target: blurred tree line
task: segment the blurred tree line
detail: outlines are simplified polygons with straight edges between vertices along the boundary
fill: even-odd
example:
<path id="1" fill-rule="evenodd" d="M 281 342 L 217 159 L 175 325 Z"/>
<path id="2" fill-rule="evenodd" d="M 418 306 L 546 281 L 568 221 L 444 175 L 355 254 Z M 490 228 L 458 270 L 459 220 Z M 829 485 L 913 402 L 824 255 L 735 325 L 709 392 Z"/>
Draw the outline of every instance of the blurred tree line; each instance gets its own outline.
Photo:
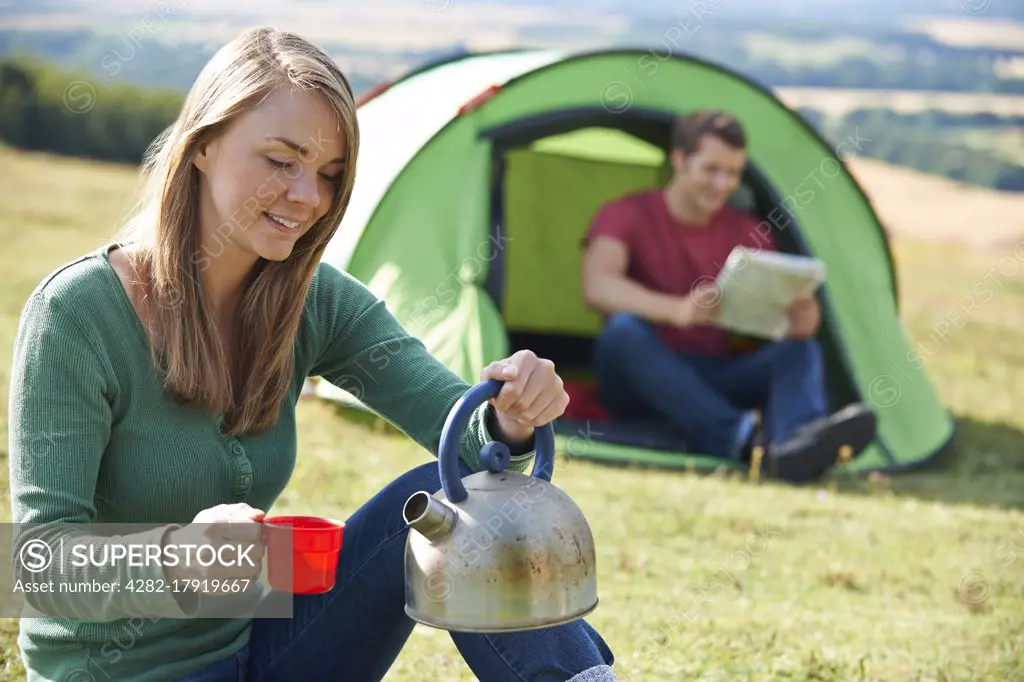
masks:
<path id="1" fill-rule="evenodd" d="M 853 136 L 859 140 L 865 156 L 978 185 L 1006 191 L 1024 192 L 1024 116 L 999 117 L 990 113 L 958 114 L 933 110 L 910 113 L 902 113 L 882 108 L 852 110 L 839 117 L 829 117 L 814 109 L 800 108 L 799 113 L 834 144 Z M 1018 137 L 1013 143 L 1005 144 L 1007 130 Z M 975 144 L 967 143 L 968 132 L 974 135 Z M 979 137 L 987 144 L 978 144 Z"/>
<path id="2" fill-rule="evenodd" d="M 655 24 L 645 25 L 644 30 L 660 37 L 654 39 L 652 50 L 659 55 L 674 50 L 711 59 L 768 87 L 818 87 L 1024 94 L 1024 77 L 1014 72 L 1013 65 L 1024 58 L 1024 49 L 977 46 L 954 46 L 944 44 L 930 36 L 897 27 L 837 25 L 814 23 L 723 21 L 699 21 L 689 12 L 672 31 L 663 27 L 655 33 Z M 851 42 L 860 46 L 852 50 Z"/>
<path id="3" fill-rule="evenodd" d="M 752 60 L 743 73 L 774 87 L 823 87 L 992 93 L 1009 94 L 1024 94 L 1024 79 L 1002 78 L 995 74 L 991 63 L 980 57 L 974 62 L 959 57 L 951 59 L 923 58 L 919 60 L 885 64 L 863 57 L 846 57 L 835 64 L 826 66 L 802 65 L 791 65 L 771 60 Z"/>
<path id="4" fill-rule="evenodd" d="M 152 140 L 174 121 L 182 105 L 183 94 L 168 90 L 144 89 L 126 84 L 108 86 L 101 81 L 58 70 L 43 62 L 23 57 L 14 57 L 0 61 L 0 141 L 21 149 L 116 162 L 139 163 Z"/>
<path id="5" fill-rule="evenodd" d="M 138 165 L 151 141 L 175 120 L 185 96 L 178 91 L 143 88 L 124 83 L 111 87 L 99 81 L 63 71 L 42 61 L 18 57 L 0 60 L 0 139 L 14 148 Z M 1024 116 L 1002 118 L 987 113 L 959 114 L 937 111 L 903 114 L 887 109 L 863 109 L 851 111 L 840 117 L 828 117 L 813 109 L 802 109 L 798 112 L 834 144 L 857 134 L 866 156 L 980 185 L 1004 190 L 1024 191 L 1024 169 L 1019 162 L 1024 151 L 1024 138 L 1015 144 L 1018 156 L 1009 153 L 1000 138 L 992 138 L 989 147 L 966 144 L 963 131 L 999 134 L 1024 127 Z"/>

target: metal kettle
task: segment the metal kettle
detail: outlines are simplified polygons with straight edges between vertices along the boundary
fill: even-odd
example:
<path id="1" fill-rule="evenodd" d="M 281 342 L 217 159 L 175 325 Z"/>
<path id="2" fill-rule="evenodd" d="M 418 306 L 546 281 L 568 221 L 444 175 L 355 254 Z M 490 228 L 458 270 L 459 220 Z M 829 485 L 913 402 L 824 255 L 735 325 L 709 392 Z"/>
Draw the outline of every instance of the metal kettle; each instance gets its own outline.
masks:
<path id="1" fill-rule="evenodd" d="M 413 493 L 403 507 L 403 517 L 409 528 L 405 552 L 405 613 L 416 622 L 440 629 L 467 632 L 509 632 L 548 627 L 577 620 L 597 607 L 595 543 L 587 520 L 570 497 L 550 481 L 554 460 L 554 431 L 551 423 L 535 430 L 536 456 L 531 475 L 505 470 L 511 453 L 503 443 L 491 441 L 478 453 L 483 470 L 461 479 L 458 467 L 460 438 L 475 408 L 499 393 L 504 382 L 489 379 L 470 388 L 453 407 L 442 430 L 438 462 L 442 489 L 432 495 L 424 491 Z"/>

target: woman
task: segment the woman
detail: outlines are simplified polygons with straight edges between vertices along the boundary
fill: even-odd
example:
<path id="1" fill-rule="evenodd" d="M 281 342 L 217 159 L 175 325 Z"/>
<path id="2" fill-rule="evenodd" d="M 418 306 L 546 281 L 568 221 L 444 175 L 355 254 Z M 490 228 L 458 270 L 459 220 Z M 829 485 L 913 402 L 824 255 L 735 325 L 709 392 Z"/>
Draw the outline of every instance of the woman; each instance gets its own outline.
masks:
<path id="1" fill-rule="evenodd" d="M 151 524 L 131 539 L 161 548 L 201 536 L 204 541 L 244 541 L 288 483 L 295 458 L 295 406 L 306 377 L 321 376 L 339 386 L 362 386 L 362 399 L 436 455 L 443 424 L 452 405 L 469 388 L 403 331 L 381 302 L 354 279 L 318 262 L 351 198 L 359 141 L 353 97 L 345 77 L 325 54 L 291 33 L 247 31 L 216 54 L 199 76 L 176 122 L 153 146 L 144 201 L 117 241 L 60 268 L 39 285 L 24 308 L 17 339 L 10 404 L 11 482 L 14 522 L 33 525 L 33 537 L 54 546 L 56 537 L 94 541 L 82 524 Z M 129 563 L 87 574 L 110 579 L 119 589 L 87 595 L 36 595 L 27 601 L 41 613 L 70 616 L 23 619 L 19 642 L 30 680 L 226 680 L 382 679 L 415 625 L 404 613 L 402 502 L 413 492 L 440 488 L 436 463 L 427 463 L 398 478 L 348 518 L 336 587 L 324 595 L 295 595 L 290 618 L 202 617 L 211 594 L 151 592 L 134 587 L 165 580 L 227 574 Z M 613 680 L 611 651 L 583 620 L 569 625 L 497 636 L 451 633 L 474 675 L 483 680 Z M 551 362 L 522 351 L 485 369 L 482 377 L 506 381 L 499 396 L 478 409 L 461 440 L 462 475 L 479 468 L 474 456 L 486 439 L 502 440 L 514 454 L 511 469 L 525 470 L 532 455 L 532 429 L 561 415 L 568 400 Z M 82 569 L 66 568 L 60 581 L 86 579 Z"/>

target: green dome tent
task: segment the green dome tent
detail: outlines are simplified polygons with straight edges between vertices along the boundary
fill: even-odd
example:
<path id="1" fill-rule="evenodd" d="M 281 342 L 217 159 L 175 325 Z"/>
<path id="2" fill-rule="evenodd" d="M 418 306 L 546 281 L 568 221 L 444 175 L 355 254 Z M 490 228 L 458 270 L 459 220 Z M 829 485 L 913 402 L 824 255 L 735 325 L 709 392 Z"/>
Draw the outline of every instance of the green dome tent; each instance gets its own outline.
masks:
<path id="1" fill-rule="evenodd" d="M 581 52 L 521 51 L 465 55 L 422 68 L 365 95 L 358 108 L 362 140 L 352 204 L 323 261 L 353 274 L 386 301 L 391 312 L 447 366 L 472 384 L 487 363 L 525 347 L 553 360 L 575 389 L 585 393 L 592 343 L 602 318 L 583 304 L 580 287 L 581 239 L 599 205 L 623 194 L 662 183 L 669 177 L 666 156 L 672 119 L 680 113 L 712 106 L 737 114 L 748 134 L 749 170 L 733 201 L 759 215 L 784 250 L 812 254 L 825 261 L 829 278 L 821 294 L 825 317 L 820 338 L 825 350 L 830 398 L 835 408 L 859 399 L 875 408 L 879 422 L 878 440 L 846 470 L 895 470 L 925 463 L 953 438 L 954 425 L 898 321 L 895 273 L 887 238 L 865 195 L 842 163 L 858 152 L 856 138 L 831 148 L 805 122 L 764 89 L 723 68 L 687 57 L 642 51 Z M 560 452 L 591 459 L 704 469 L 722 466 L 722 460 L 687 451 L 684 443 L 658 424 L 613 422 L 572 411 L 556 423 Z M 320 395 L 352 404 L 352 396 L 321 382 Z"/>

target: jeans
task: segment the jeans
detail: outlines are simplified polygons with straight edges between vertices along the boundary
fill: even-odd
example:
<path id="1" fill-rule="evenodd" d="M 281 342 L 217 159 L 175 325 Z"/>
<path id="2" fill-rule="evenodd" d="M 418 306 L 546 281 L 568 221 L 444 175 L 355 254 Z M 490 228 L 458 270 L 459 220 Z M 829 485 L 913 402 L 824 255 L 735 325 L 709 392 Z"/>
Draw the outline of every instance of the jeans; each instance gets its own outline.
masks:
<path id="1" fill-rule="evenodd" d="M 665 421 L 685 438 L 689 451 L 733 459 L 753 426 L 753 408 L 762 408 L 762 423 L 768 443 L 782 442 L 807 422 L 827 415 L 822 350 L 815 340 L 786 340 L 768 344 L 751 353 L 735 357 L 698 355 L 674 352 L 661 340 L 652 324 L 636 315 L 617 313 L 609 316 L 595 345 L 594 359 L 600 399 L 611 416 L 618 418 L 654 418 Z"/>
<path id="2" fill-rule="evenodd" d="M 441 488 L 437 462 L 416 467 L 392 482 L 347 519 L 335 588 L 322 595 L 292 595 L 291 619 L 254 618 L 249 644 L 235 655 L 185 678 L 183 682 L 254 682 L 318 680 L 343 680 L 355 682 L 383 679 L 416 625 L 405 613 L 404 557 L 407 529 L 401 511 L 410 494 L 422 490 L 432 493 Z M 482 682 L 598 682 L 615 679 L 611 669 L 613 654 L 599 634 L 582 619 L 568 624 L 517 633 L 489 634 L 449 633 L 472 673 Z M 462 477 L 472 472 L 460 461 Z"/>

